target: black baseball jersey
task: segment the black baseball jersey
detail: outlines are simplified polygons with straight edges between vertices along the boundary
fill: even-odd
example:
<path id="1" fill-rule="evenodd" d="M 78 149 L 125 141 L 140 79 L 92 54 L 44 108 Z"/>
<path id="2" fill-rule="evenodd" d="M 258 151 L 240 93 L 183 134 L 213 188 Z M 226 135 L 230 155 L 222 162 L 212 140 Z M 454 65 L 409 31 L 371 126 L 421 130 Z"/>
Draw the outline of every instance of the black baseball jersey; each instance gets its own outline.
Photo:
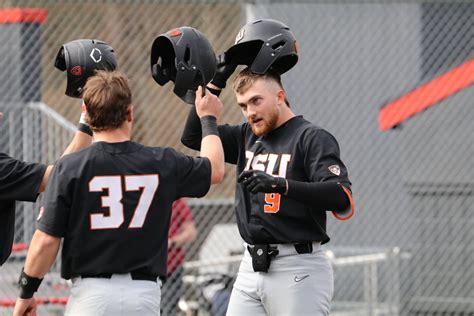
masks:
<path id="1" fill-rule="evenodd" d="M 300 116 L 295 116 L 283 125 L 261 137 L 254 136 L 248 122 L 238 126 L 222 125 L 218 127 L 224 149 L 226 161 L 237 165 L 237 176 L 244 170 L 260 170 L 272 175 L 303 182 L 316 182 L 333 181 L 350 186 L 347 170 L 340 158 L 339 146 L 335 138 L 328 132 L 314 125 Z M 237 222 L 241 236 L 248 244 L 271 243 L 287 243 L 317 241 L 324 243 L 330 241 L 326 232 L 326 210 L 316 210 L 298 201 L 276 193 L 265 193 L 251 194 L 242 184 L 236 183 L 236 208 Z"/>
<path id="2" fill-rule="evenodd" d="M 46 169 L 45 165 L 34 163 L 28 163 L 17 160 L 5 154 L 0 153 L 0 265 L 4 263 L 11 253 L 14 235 L 15 217 L 15 201 L 29 201 L 33 202 L 37 199 L 38 191 Z"/>
<path id="3" fill-rule="evenodd" d="M 45 193 L 43 213 L 39 220 L 38 229 L 50 235 L 64 238 L 62 253 L 62 263 L 61 274 L 66 279 L 82 275 L 92 276 L 105 273 L 126 273 L 134 271 L 156 276 L 166 276 L 167 248 L 167 239 L 173 201 L 181 197 L 203 197 L 210 188 L 211 172 L 210 161 L 206 158 L 195 158 L 184 155 L 170 148 L 152 148 L 130 141 L 119 143 L 98 142 L 85 149 L 61 158 L 55 165 Z"/>

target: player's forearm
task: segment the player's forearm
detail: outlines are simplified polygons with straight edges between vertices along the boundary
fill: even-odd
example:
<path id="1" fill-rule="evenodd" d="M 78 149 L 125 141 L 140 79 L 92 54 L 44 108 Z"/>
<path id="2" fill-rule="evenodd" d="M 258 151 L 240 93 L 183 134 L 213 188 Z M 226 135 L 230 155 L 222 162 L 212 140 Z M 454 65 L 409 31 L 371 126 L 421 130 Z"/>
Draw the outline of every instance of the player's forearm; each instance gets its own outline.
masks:
<path id="1" fill-rule="evenodd" d="M 315 209 L 321 210 L 340 211 L 344 211 L 351 208 L 351 201 L 340 184 L 333 182 L 302 182 L 288 179 L 287 182 L 288 184 L 286 196 L 292 198 L 309 206 Z"/>
<path id="2" fill-rule="evenodd" d="M 34 233 L 28 252 L 24 268 L 26 274 L 32 277 L 39 278 L 43 278 L 49 270 L 54 262 L 59 249 L 60 243 L 60 238 L 55 237 L 47 234 L 38 230 Z"/>
<path id="3" fill-rule="evenodd" d="M 89 135 L 83 132 L 78 130 L 79 131 L 76 131 L 72 141 L 71 142 L 65 150 L 62 155 L 63 156 L 74 152 L 87 147 L 91 144 L 92 140 L 92 136 Z"/>
<path id="4" fill-rule="evenodd" d="M 45 189 L 49 179 L 49 177 L 53 168 L 53 165 L 48 165 L 46 169 L 44 174 L 40 185 L 37 193 L 44 192 Z"/>
<path id="5" fill-rule="evenodd" d="M 215 184 L 220 182 L 223 180 L 224 176 L 225 163 L 224 162 L 224 153 L 222 145 L 219 136 L 215 135 L 208 135 L 202 139 L 201 144 L 201 149 L 200 156 L 209 158 L 211 165 L 211 184 Z"/>
<path id="6" fill-rule="evenodd" d="M 202 134 L 201 123 L 199 118 L 197 114 L 195 106 L 192 106 L 187 118 L 181 139 L 182 144 L 189 148 L 196 150 L 201 150 L 201 142 Z"/>

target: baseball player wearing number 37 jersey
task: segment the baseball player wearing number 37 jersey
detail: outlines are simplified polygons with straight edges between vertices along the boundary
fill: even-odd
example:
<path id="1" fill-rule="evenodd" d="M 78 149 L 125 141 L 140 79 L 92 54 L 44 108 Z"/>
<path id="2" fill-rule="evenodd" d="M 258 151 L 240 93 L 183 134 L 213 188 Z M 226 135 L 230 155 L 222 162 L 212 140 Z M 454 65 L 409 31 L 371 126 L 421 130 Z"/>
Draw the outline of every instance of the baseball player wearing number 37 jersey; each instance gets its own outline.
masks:
<path id="1" fill-rule="evenodd" d="M 88 122 L 94 134 L 94 142 L 90 147 L 58 160 L 54 167 L 44 198 L 44 209 L 39 220 L 38 229 L 34 234 L 20 281 L 21 291 L 15 307 L 15 315 L 24 315 L 35 310 L 33 295 L 55 259 L 60 243 L 63 237 L 61 276 L 73 280 L 65 315 L 160 315 L 160 279 L 166 276 L 168 230 L 172 203 L 180 197 L 201 197 L 207 193 L 211 184 L 222 181 L 224 172 L 224 156 L 215 121 L 222 110 L 216 96 L 208 94 L 197 93 L 196 102 L 204 130 L 201 147 L 201 157 L 194 158 L 180 153 L 170 148 L 149 147 L 130 141 L 133 118 L 132 98 L 126 77 L 118 72 L 99 72 L 86 83 L 83 97 L 87 110 Z"/>
<path id="2" fill-rule="evenodd" d="M 333 291 L 333 273 L 331 264 L 320 246 L 330 240 L 326 232 L 326 210 L 333 210 L 337 218 L 349 218 L 353 211 L 348 173 L 340 158 L 339 147 L 335 139 L 331 134 L 294 114 L 290 108 L 278 74 L 270 70 L 263 74 L 255 74 L 247 67 L 234 78 L 234 90 L 240 107 L 248 122 L 240 125 L 219 125 L 219 133 L 223 144 L 226 162 L 236 165 L 238 175 L 235 201 L 237 221 L 240 234 L 247 244 L 227 310 L 227 315 L 237 316 L 242 315 L 328 315 Z M 184 144 L 194 149 L 199 149 L 199 122 L 195 113 L 191 110 L 182 139 Z"/>

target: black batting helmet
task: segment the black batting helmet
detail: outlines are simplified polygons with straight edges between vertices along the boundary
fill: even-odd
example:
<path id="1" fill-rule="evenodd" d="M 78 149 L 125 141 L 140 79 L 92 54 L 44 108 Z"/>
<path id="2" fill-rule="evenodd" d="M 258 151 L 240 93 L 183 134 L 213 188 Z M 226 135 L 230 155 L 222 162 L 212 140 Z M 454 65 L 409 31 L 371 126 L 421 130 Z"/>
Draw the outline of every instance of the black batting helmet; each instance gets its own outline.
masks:
<path id="1" fill-rule="evenodd" d="M 292 68 L 297 63 L 298 57 L 296 40 L 288 26 L 276 20 L 268 19 L 261 19 L 247 24 L 242 27 L 236 37 L 234 45 L 228 49 L 226 53 L 239 64 L 247 65 L 253 73 L 263 74 L 270 68 L 281 75 Z"/>
<path id="2" fill-rule="evenodd" d="M 195 100 L 195 91 L 199 85 L 205 86 L 214 76 L 216 69 L 216 57 L 213 49 L 210 43 L 203 33 L 198 30 L 191 27 L 184 26 L 172 30 L 158 36 L 154 41 L 152 45 L 151 56 L 151 66 L 152 76 L 157 83 L 162 86 L 170 80 L 174 82 L 174 93 L 187 103 L 193 104 Z"/>
<path id="3" fill-rule="evenodd" d="M 67 71 L 67 85 L 65 94 L 71 97 L 80 98 L 82 93 L 83 88 L 88 78 L 94 75 L 96 70 L 114 71 L 117 67 L 117 60 L 113 48 L 103 41 L 92 39 L 80 39 L 66 43 L 60 48 L 55 61 L 55 67 L 62 71 Z"/>

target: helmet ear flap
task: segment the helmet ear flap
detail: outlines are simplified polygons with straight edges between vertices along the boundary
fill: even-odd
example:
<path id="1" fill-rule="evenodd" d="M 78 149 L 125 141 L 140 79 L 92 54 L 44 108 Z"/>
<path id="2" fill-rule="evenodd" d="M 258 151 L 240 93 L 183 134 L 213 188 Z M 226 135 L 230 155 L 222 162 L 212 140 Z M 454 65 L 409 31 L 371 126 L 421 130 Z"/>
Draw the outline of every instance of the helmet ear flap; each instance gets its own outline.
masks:
<path id="1" fill-rule="evenodd" d="M 179 61 L 177 68 L 177 73 L 176 77 L 174 90 L 175 94 L 181 97 L 186 94 L 187 90 L 192 86 L 195 81 L 196 75 L 198 71 L 196 66 L 189 66 L 186 61 Z"/>
<path id="2" fill-rule="evenodd" d="M 157 63 L 152 66 L 152 76 L 155 81 L 160 85 L 162 86 L 166 84 L 169 80 L 170 81 L 169 71 L 167 68 L 163 68 Z"/>

